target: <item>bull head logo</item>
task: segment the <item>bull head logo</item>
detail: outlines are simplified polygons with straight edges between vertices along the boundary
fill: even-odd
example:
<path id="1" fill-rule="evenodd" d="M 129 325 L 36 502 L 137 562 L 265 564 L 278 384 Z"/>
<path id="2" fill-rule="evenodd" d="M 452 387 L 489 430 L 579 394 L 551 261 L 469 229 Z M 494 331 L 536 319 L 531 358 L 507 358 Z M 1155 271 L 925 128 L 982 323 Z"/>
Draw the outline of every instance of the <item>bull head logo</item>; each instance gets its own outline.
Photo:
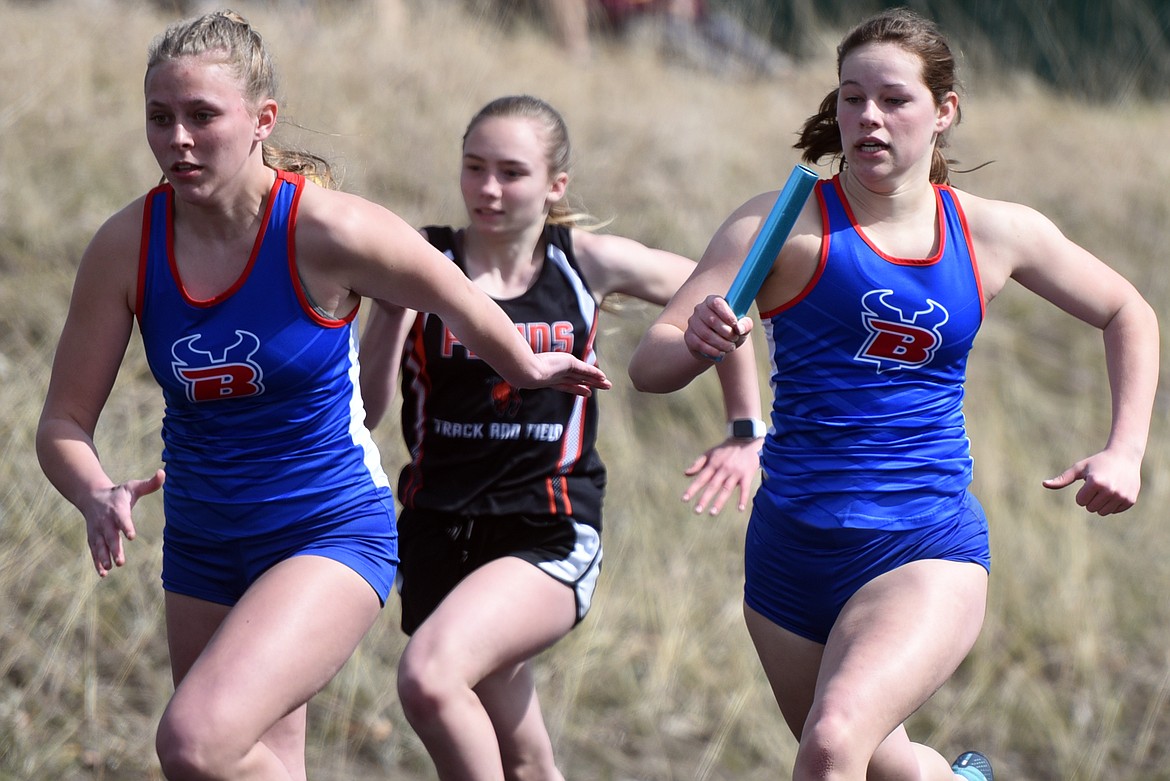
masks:
<path id="1" fill-rule="evenodd" d="M 264 391 L 261 367 L 250 359 L 260 348 L 260 340 L 255 334 L 237 329 L 235 342 L 217 353 L 210 349 L 201 349 L 195 345 L 207 341 L 203 335 L 197 334 L 176 341 L 172 346 L 173 368 L 175 375 L 186 387 L 188 399 L 194 402 L 202 402 L 258 395 Z"/>
<path id="2" fill-rule="evenodd" d="M 875 290 L 863 295 L 862 302 L 864 309 L 862 320 L 869 333 L 867 340 L 857 353 L 856 359 L 876 364 L 878 372 L 923 366 L 930 362 L 942 342 L 940 328 L 950 318 L 947 310 L 934 300 L 928 299 L 926 309 L 910 312 L 892 304 L 893 290 Z"/>

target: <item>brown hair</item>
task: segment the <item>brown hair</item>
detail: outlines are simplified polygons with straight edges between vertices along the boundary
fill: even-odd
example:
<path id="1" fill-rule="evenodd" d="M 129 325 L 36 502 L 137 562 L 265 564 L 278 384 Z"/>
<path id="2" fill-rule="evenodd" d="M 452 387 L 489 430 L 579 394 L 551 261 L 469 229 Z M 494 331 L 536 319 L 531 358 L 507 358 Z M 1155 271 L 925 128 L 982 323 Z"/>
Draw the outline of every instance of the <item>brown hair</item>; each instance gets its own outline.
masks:
<path id="1" fill-rule="evenodd" d="M 148 50 L 147 73 L 161 62 L 217 52 L 240 82 L 246 100 L 252 105 L 257 105 L 262 101 L 276 98 L 278 84 L 274 67 L 261 35 L 246 19 L 234 11 L 222 10 L 172 24 L 152 41 Z M 324 186 L 333 186 L 335 182 L 329 163 L 322 158 L 304 151 L 287 149 L 267 141 L 262 146 L 263 158 L 266 165 L 306 176 Z"/>
<path id="2" fill-rule="evenodd" d="M 544 100 L 530 95 L 511 95 L 494 99 L 478 111 L 469 122 L 462 139 L 464 146 L 474 128 L 487 118 L 522 118 L 536 121 L 545 130 L 546 146 L 546 160 L 551 177 L 563 173 L 569 173 L 572 161 L 571 147 L 566 123 L 560 113 Z M 588 214 L 573 209 L 565 198 L 550 207 L 547 223 L 566 225 L 572 227 L 585 227 L 580 223 L 595 222 Z"/>
<path id="3" fill-rule="evenodd" d="M 935 23 L 906 8 L 894 8 L 870 17 L 852 29 L 843 39 L 837 49 L 837 69 L 839 77 L 843 60 L 855 49 L 870 43 L 892 43 L 919 57 L 922 62 L 922 80 L 933 95 L 936 105 L 941 105 L 947 94 L 959 90 L 956 72 L 956 61 L 948 42 Z M 837 158 L 841 167 L 845 166 L 837 117 L 838 88 L 830 92 L 822 101 L 817 113 L 806 119 L 794 148 L 803 149 L 802 160 L 814 164 L 826 157 Z M 941 151 L 948 145 L 945 131 L 936 141 L 932 156 L 930 179 L 935 184 L 945 184 L 949 182 L 951 160 Z M 959 122 L 962 114 L 957 111 L 953 125 Z"/>

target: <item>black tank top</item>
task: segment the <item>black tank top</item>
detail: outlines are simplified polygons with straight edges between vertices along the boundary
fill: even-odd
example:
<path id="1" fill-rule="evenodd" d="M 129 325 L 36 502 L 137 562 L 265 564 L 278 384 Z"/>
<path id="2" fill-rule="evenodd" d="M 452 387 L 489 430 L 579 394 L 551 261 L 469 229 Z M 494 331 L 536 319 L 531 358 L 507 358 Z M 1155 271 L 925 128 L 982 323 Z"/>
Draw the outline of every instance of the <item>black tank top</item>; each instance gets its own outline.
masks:
<path id="1" fill-rule="evenodd" d="M 400 475 L 398 499 L 407 507 L 473 515 L 531 514 L 568 516 L 599 529 L 607 473 L 595 449 L 597 426 L 597 394 L 588 399 L 552 389 L 514 389 L 483 361 L 471 354 L 436 315 L 420 313 L 411 329 L 404 354 L 402 372 L 402 431 L 412 458 Z M 561 226 L 545 227 L 545 260 L 532 287 L 517 298 L 497 301 L 537 352 L 566 351 L 591 364 L 597 362 L 594 345 L 599 308 L 580 273 L 572 251 L 570 230 Z M 461 236 L 450 227 L 426 227 L 427 238 L 466 273 Z"/>

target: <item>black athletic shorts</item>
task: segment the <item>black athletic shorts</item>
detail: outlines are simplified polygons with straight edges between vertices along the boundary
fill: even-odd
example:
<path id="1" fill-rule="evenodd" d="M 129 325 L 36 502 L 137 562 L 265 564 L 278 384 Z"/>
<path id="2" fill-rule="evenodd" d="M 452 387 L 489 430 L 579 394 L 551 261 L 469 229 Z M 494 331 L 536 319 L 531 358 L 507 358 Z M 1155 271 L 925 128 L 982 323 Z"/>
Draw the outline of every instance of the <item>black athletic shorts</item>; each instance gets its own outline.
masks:
<path id="1" fill-rule="evenodd" d="M 402 630 L 411 635 L 464 577 L 482 565 L 505 556 L 513 556 L 529 562 L 574 590 L 577 608 L 577 622 L 581 621 L 589 610 L 602 560 L 602 549 L 598 530 L 565 516 L 536 515 L 472 516 L 416 509 L 403 509 L 398 519 L 399 557 L 397 584 L 402 606 Z"/>

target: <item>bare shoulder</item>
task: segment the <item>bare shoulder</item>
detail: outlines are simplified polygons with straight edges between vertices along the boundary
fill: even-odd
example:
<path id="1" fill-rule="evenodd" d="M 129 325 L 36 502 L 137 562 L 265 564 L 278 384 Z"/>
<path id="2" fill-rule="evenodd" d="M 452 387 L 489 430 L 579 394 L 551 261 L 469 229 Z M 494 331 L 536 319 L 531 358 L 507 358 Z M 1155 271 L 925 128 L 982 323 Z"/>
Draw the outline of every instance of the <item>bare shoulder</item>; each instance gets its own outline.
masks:
<path id="1" fill-rule="evenodd" d="M 136 199 L 108 218 L 94 234 L 81 259 L 78 271 L 78 284 L 90 291 L 103 290 L 112 290 L 125 297 L 132 308 L 137 289 L 138 268 L 143 232 L 144 209 L 146 200 L 145 195 Z"/>
<path id="2" fill-rule="evenodd" d="M 1057 230 L 1050 219 L 1034 208 L 1017 202 L 984 198 L 965 191 L 953 188 L 966 217 L 969 230 L 977 240 L 990 241 L 1014 241 L 1023 231 L 1050 230 Z"/>
<path id="3" fill-rule="evenodd" d="M 116 251 L 116 255 L 132 254 L 136 264 L 143 232 L 143 225 L 146 197 L 144 194 L 125 206 L 106 220 L 95 234 L 91 242 L 91 248 L 101 249 L 105 252 Z"/>
<path id="4" fill-rule="evenodd" d="M 799 294 L 813 277 L 820 254 L 823 230 L 820 209 L 816 198 L 809 198 L 798 215 L 788 236 L 764 281 L 757 297 L 757 303 L 761 311 L 767 311 L 789 302 Z M 769 191 L 755 196 L 744 202 L 726 219 L 708 248 L 708 253 L 737 270 L 751 251 L 758 235 L 780 195 L 780 191 Z"/>
<path id="5" fill-rule="evenodd" d="M 570 232 L 574 253 L 579 256 L 584 255 L 588 256 L 603 252 L 606 245 L 617 237 L 612 234 L 606 234 L 595 230 L 572 227 Z"/>
<path id="6" fill-rule="evenodd" d="M 360 196 L 309 184 L 303 194 L 298 212 L 296 234 L 298 269 L 318 305 L 327 311 L 347 311 L 352 307 L 354 295 L 395 301 L 396 286 L 410 278 L 429 274 L 443 256 L 430 245 L 420 232 L 391 210 Z"/>
<path id="7" fill-rule="evenodd" d="M 745 256 L 777 197 L 778 192 L 765 192 L 752 197 L 735 208 L 722 222 L 710 240 L 701 262 L 705 266 L 729 264 L 738 264 Z"/>
<path id="8" fill-rule="evenodd" d="M 305 276 L 323 275 L 333 282 L 349 287 L 347 270 L 372 263 L 393 264 L 401 249 L 425 241 L 418 231 L 389 209 L 358 195 L 324 188 L 310 183 L 302 196 L 297 219 L 296 235 L 298 264 Z"/>
<path id="9" fill-rule="evenodd" d="M 389 237 L 397 239 L 397 234 L 408 232 L 417 235 L 416 231 L 390 210 L 358 195 L 325 188 L 308 181 L 298 209 L 297 226 L 298 246 L 310 254 L 327 256 L 352 252 L 361 254 Z"/>
<path id="10" fill-rule="evenodd" d="M 1012 277 L 1034 288 L 1043 285 L 1041 278 L 1057 274 L 1069 264 L 1081 264 L 1089 257 L 1087 253 L 1065 237 L 1053 221 L 1035 208 L 1015 202 L 983 198 L 955 190 L 963 209 L 984 293 L 988 300 L 993 299 Z"/>
<path id="11" fill-rule="evenodd" d="M 580 229 L 573 229 L 573 247 L 581 271 L 594 294 L 599 300 L 612 293 L 618 293 L 656 304 L 665 304 L 694 271 L 695 265 L 693 260 L 671 251 L 649 246 L 637 240 L 613 234 L 602 234 Z"/>
<path id="12" fill-rule="evenodd" d="M 740 245 L 750 245 L 772 211 L 780 195 L 780 191 L 768 191 L 754 196 L 746 201 L 730 214 L 721 227 L 720 232 L 727 240 Z M 793 225 L 789 238 L 790 242 L 801 244 L 811 240 L 819 246 L 822 229 L 820 209 L 816 198 L 809 198 L 804 204 Z"/>

